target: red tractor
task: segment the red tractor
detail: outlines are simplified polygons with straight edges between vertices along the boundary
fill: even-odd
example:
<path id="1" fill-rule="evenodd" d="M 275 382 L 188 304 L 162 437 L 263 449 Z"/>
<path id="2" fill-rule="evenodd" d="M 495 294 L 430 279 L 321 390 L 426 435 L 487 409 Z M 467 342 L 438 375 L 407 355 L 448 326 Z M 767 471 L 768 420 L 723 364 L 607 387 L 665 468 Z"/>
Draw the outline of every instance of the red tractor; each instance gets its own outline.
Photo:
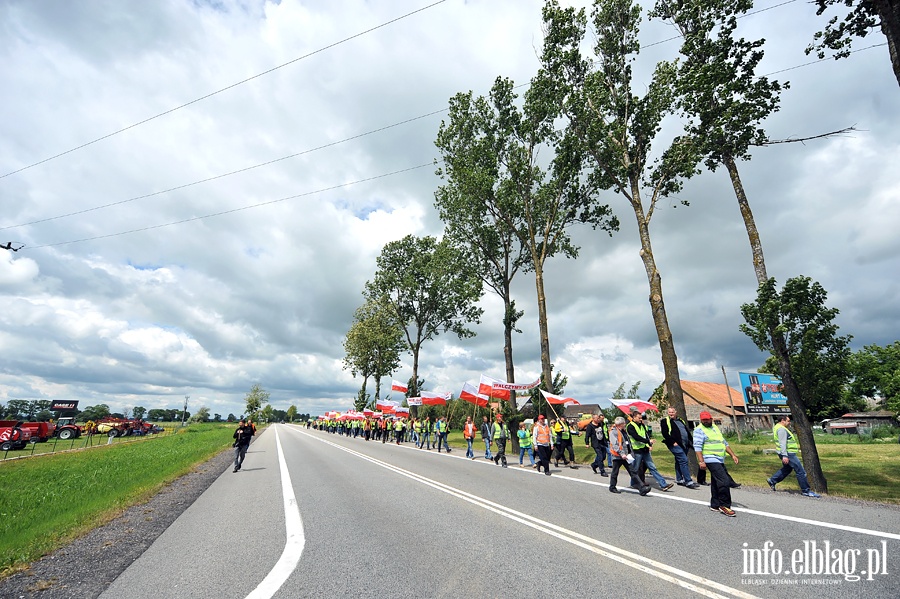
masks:
<path id="1" fill-rule="evenodd" d="M 31 441 L 31 432 L 28 428 L 23 428 L 23 423 L 20 421 L 0 421 L 0 451 L 6 451 L 19 449 L 23 449 Z"/>

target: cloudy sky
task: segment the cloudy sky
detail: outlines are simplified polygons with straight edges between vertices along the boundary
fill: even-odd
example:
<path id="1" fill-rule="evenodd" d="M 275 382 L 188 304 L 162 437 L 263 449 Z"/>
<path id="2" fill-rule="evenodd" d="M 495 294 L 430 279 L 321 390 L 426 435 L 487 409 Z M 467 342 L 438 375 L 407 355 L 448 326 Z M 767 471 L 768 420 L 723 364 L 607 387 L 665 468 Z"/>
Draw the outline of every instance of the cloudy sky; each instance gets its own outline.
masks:
<path id="1" fill-rule="evenodd" d="M 359 1 L 163 0 L 153 2 L 2 0 L 0 9 L 0 240 L 27 244 L 20 252 L 0 251 L 0 403 L 13 399 L 79 399 L 82 406 L 178 408 L 190 394 L 189 411 L 205 404 L 213 414 L 242 413 L 243 397 L 255 382 L 270 392 L 274 407 L 313 413 L 349 407 L 361 383 L 341 369 L 342 343 L 383 244 L 410 234 L 440 236 L 443 227 L 433 207 L 435 136 L 451 95 L 468 90 L 484 95 L 499 74 L 525 84 L 535 72 L 542 35 L 538 0 Z M 843 334 L 853 334 L 853 348 L 896 341 L 900 310 L 900 167 L 900 93 L 884 46 L 816 64 L 803 51 L 822 22 L 808 2 L 772 2 L 757 5 L 768 10 L 741 20 L 743 35 L 768 39 L 762 72 L 792 83 L 766 127 L 773 138 L 799 137 L 854 126 L 859 130 L 846 137 L 760 149 L 740 168 L 760 230 L 771 277 L 811 276 L 827 289 Z M 650 227 L 683 379 L 721 382 L 723 364 L 734 387 L 738 371 L 753 371 L 766 359 L 738 329 L 740 304 L 754 299 L 755 282 L 746 235 L 725 171 L 697 176 L 684 190 L 691 207 L 661 207 Z M 572 231 L 582 253 L 577 260 L 551 259 L 546 266 L 552 362 L 570 379 L 566 393 L 585 403 L 607 398 L 620 384 L 639 381 L 645 398 L 663 378 L 633 215 L 621 197 L 608 196 L 623 225 L 613 238 L 583 227 Z M 430 390 L 455 391 L 481 374 L 504 377 L 500 301 L 486 294 L 484 318 L 472 340 L 441 337 L 423 347 L 420 372 Z M 523 274 L 515 282 L 517 305 L 526 311 L 514 347 L 518 382 L 535 379 L 540 370 L 533 275 Z M 677 41 L 656 44 L 643 53 L 639 74 L 678 51 Z M 652 21 L 641 30 L 644 45 L 672 38 L 673 30 Z M 408 355 L 394 378 L 406 380 L 412 372 Z M 874 35 L 855 44 L 858 49 L 885 41 Z"/>

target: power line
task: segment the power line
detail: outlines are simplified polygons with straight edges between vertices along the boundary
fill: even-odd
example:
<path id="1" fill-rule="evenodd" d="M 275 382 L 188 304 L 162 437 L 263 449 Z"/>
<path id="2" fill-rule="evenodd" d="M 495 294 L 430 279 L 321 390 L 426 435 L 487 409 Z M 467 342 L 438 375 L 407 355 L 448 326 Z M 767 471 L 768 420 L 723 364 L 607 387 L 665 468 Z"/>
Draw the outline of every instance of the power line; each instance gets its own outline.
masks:
<path id="1" fill-rule="evenodd" d="M 769 73 L 763 76 L 767 77 L 772 75 L 781 73 L 799 68 L 816 64 L 829 60 L 830 60 L 829 56 L 824 58 L 794 66 Z M 882 46 L 886 46 L 887 42 L 879 44 L 876 44 L 848 52 L 850 54 L 859 52 Z"/>
<path id="2" fill-rule="evenodd" d="M 449 109 L 442 109 L 411 118 L 326 144 L 265 162 L 224 173 L 200 180 L 142 195 L 64 214 L 40 219 L 24 223 L 0 227 L 0 231 L 13 228 L 23 227 L 86 213 L 132 202 L 179 190 L 245 172 L 334 146 L 419 120 L 447 111 Z"/>
<path id="3" fill-rule="evenodd" d="M 277 66 L 185 103 L 93 140 L 13 171 L 0 175 L 0 179 L 13 175 L 89 146 L 144 124 L 179 110 L 212 97 L 223 92 L 271 73 L 277 70 L 362 36 L 443 3 L 448 0 L 438 0 L 433 3 L 333 43 Z"/>
<path id="4" fill-rule="evenodd" d="M 299 198 L 375 180 L 420 169 L 429 166 L 433 166 L 435 162 L 429 162 L 395 171 L 315 190 L 264 202 L 232 209 L 160 224 L 120 232 L 73 240 L 34 246 L 29 246 L 29 249 L 34 249 L 59 246 L 114 237 L 157 229 L 247 210 Z"/>

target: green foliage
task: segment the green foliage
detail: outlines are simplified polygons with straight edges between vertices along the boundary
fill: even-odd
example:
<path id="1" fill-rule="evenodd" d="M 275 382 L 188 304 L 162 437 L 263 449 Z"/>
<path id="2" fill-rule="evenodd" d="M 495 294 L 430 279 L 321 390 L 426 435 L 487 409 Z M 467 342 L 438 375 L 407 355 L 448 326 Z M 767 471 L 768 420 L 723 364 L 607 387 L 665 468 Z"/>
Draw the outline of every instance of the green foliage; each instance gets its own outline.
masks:
<path id="1" fill-rule="evenodd" d="M 190 422 L 194 423 L 203 422 L 209 422 L 210 411 L 208 407 L 202 405 L 197 411 L 197 412 L 190 417 Z"/>
<path id="2" fill-rule="evenodd" d="M 289 422 L 293 422 L 297 415 L 298 410 L 296 406 L 292 404 L 286 412 L 286 420 Z"/>
<path id="3" fill-rule="evenodd" d="M 838 326 L 833 322 L 839 310 L 826 307 L 827 292 L 820 285 L 807 277 L 796 277 L 787 280 L 781 293 L 776 288 L 775 279 L 770 279 L 759 287 L 756 303 L 742 305 L 741 312 L 746 322 L 740 326 L 741 331 L 748 335 L 760 349 L 775 354 L 770 335 L 772 330 L 783 336 L 793 375 L 807 409 L 807 416 L 814 421 L 842 414 L 843 390 L 849 379 L 850 336 L 837 336 Z"/>
<path id="4" fill-rule="evenodd" d="M 266 391 L 257 383 L 255 383 L 245 397 L 245 407 L 248 417 L 255 419 L 257 414 L 266 403 L 268 405 L 270 394 Z"/>
<path id="5" fill-rule="evenodd" d="M 135 406 L 132 410 L 132 417 L 138 419 L 143 419 L 147 412 L 147 408 L 140 406 Z"/>
<path id="6" fill-rule="evenodd" d="M 848 391 L 851 397 L 882 398 L 884 409 L 900 414 L 900 341 L 896 341 L 886 346 L 870 345 L 854 353 L 850 358 L 849 367 L 852 378 Z"/>
<path id="7" fill-rule="evenodd" d="M 91 420 L 96 421 L 108 416 L 110 416 L 110 409 L 108 405 L 104 404 L 98 404 L 98 405 L 85 407 L 79 415 L 79 420 L 86 422 L 86 421 Z"/>
<path id="8" fill-rule="evenodd" d="M 397 322 L 389 303 L 379 296 L 368 300 L 356 311 L 353 323 L 344 341 L 345 356 L 343 362 L 343 369 L 350 370 L 354 378 L 358 374 L 363 377 L 363 383 L 356 401 L 356 409 L 362 410 L 368 402 L 369 396 L 366 392 L 367 379 L 372 376 L 377 381 L 389 374 L 399 366 L 401 352 L 406 345 L 402 328 Z"/>

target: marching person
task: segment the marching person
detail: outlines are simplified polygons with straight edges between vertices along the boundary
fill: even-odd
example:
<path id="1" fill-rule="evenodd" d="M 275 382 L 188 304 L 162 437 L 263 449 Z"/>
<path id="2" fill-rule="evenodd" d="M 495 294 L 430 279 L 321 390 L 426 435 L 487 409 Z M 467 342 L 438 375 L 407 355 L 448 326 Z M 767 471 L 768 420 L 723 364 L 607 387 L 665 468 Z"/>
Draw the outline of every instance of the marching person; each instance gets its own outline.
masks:
<path id="1" fill-rule="evenodd" d="M 467 416 L 466 421 L 463 427 L 463 434 L 467 444 L 466 458 L 467 457 L 473 460 L 475 459 L 473 448 L 473 444 L 476 432 L 476 428 L 471 416 Z"/>
<path id="2" fill-rule="evenodd" d="M 637 473 L 636 464 L 630 440 L 626 431 L 626 419 L 622 417 L 617 417 L 609 431 L 608 449 L 613 458 L 609 484 L 609 491 L 613 493 L 621 493 L 616 486 L 619 470 L 623 465 L 630 476 L 632 487 L 638 489 L 641 496 L 647 495 L 651 490 L 649 486 L 642 482 Z"/>
<path id="3" fill-rule="evenodd" d="M 253 429 L 244 419 L 240 419 L 238 427 L 232 436 L 235 440 L 233 444 L 234 450 L 234 467 L 233 472 L 238 472 L 241 468 L 243 462 L 254 433 Z"/>
<path id="4" fill-rule="evenodd" d="M 505 453 L 507 440 L 509 439 L 509 431 L 508 427 L 504 421 L 501 413 L 496 414 L 496 421 L 493 427 L 492 437 L 497 447 L 497 452 L 493 460 L 495 464 L 501 464 L 503 468 L 507 468 L 507 461 Z"/>
<path id="5" fill-rule="evenodd" d="M 692 437 L 690 429 L 684 420 L 677 417 L 677 413 L 674 407 L 668 407 L 667 416 L 661 420 L 661 432 L 664 443 L 673 455 L 675 462 L 676 484 L 692 489 L 696 489 L 700 486 L 692 480 L 689 466 L 687 450 L 688 442 L 692 442 Z"/>
<path id="6" fill-rule="evenodd" d="M 480 428 L 481 437 L 485 445 L 485 459 L 492 460 L 493 458 L 491 451 L 492 435 L 493 428 L 490 423 L 488 416 L 483 416 L 483 421 Z"/>
<path id="7" fill-rule="evenodd" d="M 653 461 L 651 453 L 654 442 L 651 431 L 644 423 L 642 414 L 638 413 L 633 416 L 632 421 L 626 425 L 626 429 L 631 441 L 635 459 L 635 468 L 642 481 L 645 481 L 645 474 L 648 469 L 663 491 L 669 491 L 675 483 L 669 483 L 658 471 Z"/>
<path id="8" fill-rule="evenodd" d="M 559 462 L 559 458 L 562 458 L 565 466 L 576 469 L 574 450 L 572 439 L 572 431 L 566 419 L 561 416 L 555 423 L 553 428 L 557 436 L 556 441 L 556 459 L 555 464 L 558 468 Z M 565 458 L 568 451 L 569 459 Z"/>
<path id="9" fill-rule="evenodd" d="M 527 452 L 530 460 L 530 465 L 533 469 L 536 466 L 534 456 L 533 443 L 531 433 L 523 421 L 519 426 L 517 433 L 519 440 L 519 453 L 520 467 L 524 467 L 524 457 Z"/>
<path id="10" fill-rule="evenodd" d="M 552 435 L 550 428 L 546 421 L 545 417 L 542 413 L 533 427 L 532 431 L 533 445 L 537 448 L 538 460 L 537 469 L 539 473 L 543 467 L 547 476 L 551 475 L 549 468 L 551 453 L 553 448 Z"/>
<path id="11" fill-rule="evenodd" d="M 711 414 L 704 410 L 700 415 L 700 425 L 694 429 L 693 440 L 693 446 L 697 456 L 700 470 L 709 470 L 711 481 L 710 489 L 711 493 L 710 510 L 719 512 L 733 518 L 736 514 L 732 508 L 731 489 L 731 480 L 726 468 L 724 457 L 726 453 L 730 455 L 734 463 L 738 465 L 739 459 L 733 451 L 717 426 L 713 423 Z"/>
<path id="12" fill-rule="evenodd" d="M 604 467 L 604 462 L 607 453 L 608 437 L 608 431 L 602 414 L 595 414 L 590 422 L 585 429 L 585 444 L 591 447 L 595 453 L 595 460 L 591 463 L 591 467 L 595 475 L 599 471 L 602 477 L 607 477 L 608 475 Z"/>
<path id="13" fill-rule="evenodd" d="M 813 498 L 820 498 L 821 496 L 812 490 L 809 485 L 806 472 L 799 457 L 800 448 L 794 433 L 787 428 L 790 424 L 790 416 L 782 415 L 779 422 L 773 427 L 773 436 L 778 454 L 782 464 L 782 468 L 766 480 L 774 493 L 776 485 L 783 480 L 793 471 L 796 477 L 801 490 L 801 495 Z"/>

